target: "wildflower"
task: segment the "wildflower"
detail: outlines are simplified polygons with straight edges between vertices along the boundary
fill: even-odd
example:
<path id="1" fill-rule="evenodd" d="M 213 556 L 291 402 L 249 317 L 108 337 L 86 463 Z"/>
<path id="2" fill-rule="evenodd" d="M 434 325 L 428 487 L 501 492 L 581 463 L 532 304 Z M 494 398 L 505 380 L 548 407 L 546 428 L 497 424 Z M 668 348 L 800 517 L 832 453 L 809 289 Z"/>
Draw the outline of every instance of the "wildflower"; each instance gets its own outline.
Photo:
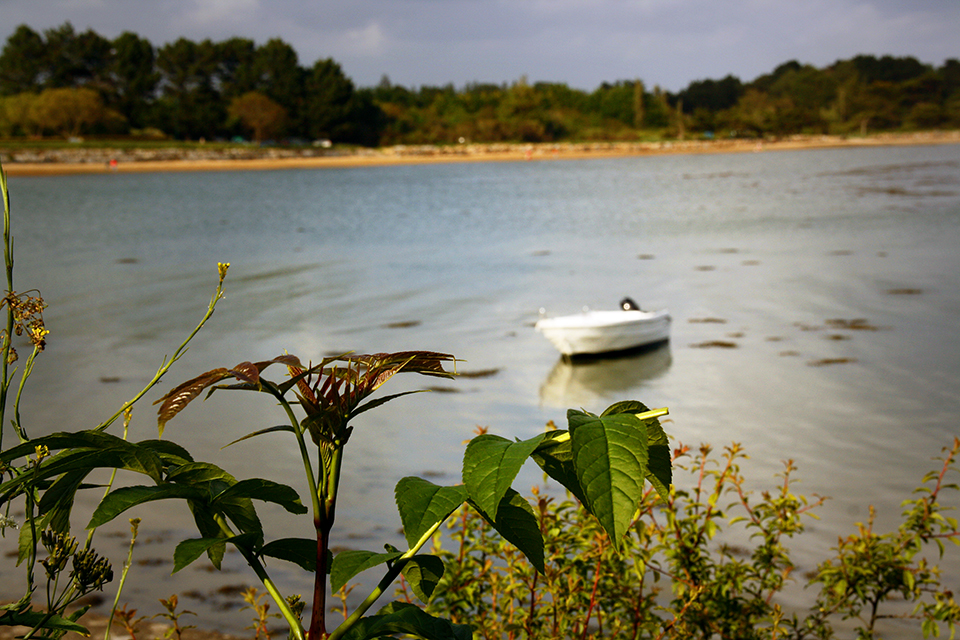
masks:
<path id="1" fill-rule="evenodd" d="M 14 320 L 14 333 L 19 336 L 26 331 L 31 341 L 39 352 L 46 347 L 45 338 L 50 332 L 44 326 L 42 311 L 46 306 L 43 300 L 39 295 L 35 297 L 27 294 L 19 294 L 10 291 L 0 302 L 0 307 L 6 304 L 13 314 Z M 15 357 L 15 351 L 10 355 Z"/>

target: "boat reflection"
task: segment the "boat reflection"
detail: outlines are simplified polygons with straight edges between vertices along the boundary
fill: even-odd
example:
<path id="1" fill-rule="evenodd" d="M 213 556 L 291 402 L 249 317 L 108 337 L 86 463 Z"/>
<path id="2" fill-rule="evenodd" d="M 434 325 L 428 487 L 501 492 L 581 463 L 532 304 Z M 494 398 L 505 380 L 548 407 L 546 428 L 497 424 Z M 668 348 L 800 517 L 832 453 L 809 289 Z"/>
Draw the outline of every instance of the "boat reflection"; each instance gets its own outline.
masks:
<path id="1" fill-rule="evenodd" d="M 662 343 L 654 348 L 622 354 L 616 357 L 571 360 L 562 356 L 553 367 L 540 389 L 540 405 L 558 407 L 588 407 L 600 400 L 622 399 L 625 392 L 640 386 L 645 381 L 660 377 L 668 370 L 672 360 L 669 343 Z"/>

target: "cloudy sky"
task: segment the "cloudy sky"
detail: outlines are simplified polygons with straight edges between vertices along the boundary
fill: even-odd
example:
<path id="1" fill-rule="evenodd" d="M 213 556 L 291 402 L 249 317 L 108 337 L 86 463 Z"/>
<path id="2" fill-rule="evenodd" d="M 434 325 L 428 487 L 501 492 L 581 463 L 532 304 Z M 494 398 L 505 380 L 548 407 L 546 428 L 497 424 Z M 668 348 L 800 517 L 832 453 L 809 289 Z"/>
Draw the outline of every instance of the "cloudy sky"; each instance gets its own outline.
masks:
<path id="1" fill-rule="evenodd" d="M 0 0 L 0 37 L 4 42 L 20 23 L 40 32 L 69 20 L 79 32 L 91 28 L 109 39 L 130 30 L 159 46 L 178 38 L 223 40 L 233 36 L 249 37 L 260 44 L 276 36 L 294 46 L 304 67 L 322 58 L 334 58 L 358 86 L 372 86 L 385 74 L 395 84 L 411 87 L 452 83 L 459 87 L 470 82 L 510 83 L 525 75 L 529 81 L 557 81 L 590 91 L 603 82 L 637 78 L 676 92 L 694 80 L 735 75 L 746 82 L 793 58 L 819 67 L 859 54 L 910 56 L 938 66 L 947 58 L 960 58 L 960 0 Z"/>

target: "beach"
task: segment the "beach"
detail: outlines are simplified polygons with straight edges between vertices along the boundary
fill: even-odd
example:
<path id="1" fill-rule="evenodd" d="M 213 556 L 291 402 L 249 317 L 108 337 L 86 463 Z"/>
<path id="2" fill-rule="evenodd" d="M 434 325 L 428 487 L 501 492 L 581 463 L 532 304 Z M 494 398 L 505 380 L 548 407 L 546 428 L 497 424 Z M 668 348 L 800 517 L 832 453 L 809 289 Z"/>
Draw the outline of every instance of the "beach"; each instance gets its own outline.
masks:
<path id="1" fill-rule="evenodd" d="M 14 150 L 0 146 L 0 160 L 9 176 L 26 176 L 126 172 L 148 172 L 313 169 L 434 163 L 494 161 L 540 161 L 670 154 L 749 153 L 804 149 L 960 143 L 960 131 L 932 131 L 909 133 L 887 133 L 864 137 L 796 135 L 773 139 L 706 139 L 651 142 L 602 142 L 522 144 L 402 145 L 373 149 L 333 149 L 268 147 L 214 148 L 162 148 L 158 149 L 64 148 L 41 150 Z"/>

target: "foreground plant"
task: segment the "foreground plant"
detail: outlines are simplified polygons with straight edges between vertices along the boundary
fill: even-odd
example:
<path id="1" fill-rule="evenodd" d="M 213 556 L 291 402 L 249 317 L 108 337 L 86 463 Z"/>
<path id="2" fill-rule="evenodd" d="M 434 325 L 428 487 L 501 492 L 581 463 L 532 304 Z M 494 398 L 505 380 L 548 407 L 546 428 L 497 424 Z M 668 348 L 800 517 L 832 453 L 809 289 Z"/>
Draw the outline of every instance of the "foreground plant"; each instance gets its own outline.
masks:
<path id="1" fill-rule="evenodd" d="M 948 585 L 942 585 L 932 550 L 942 555 L 948 542 L 960 544 L 957 519 L 948 516 L 944 498 L 956 496 L 960 438 L 942 456 L 940 468 L 925 475 L 914 499 L 904 501 L 901 525 L 893 533 L 875 533 L 872 517 L 852 535 L 839 539 L 836 554 L 803 578 L 808 589 L 815 592 L 811 609 L 786 613 L 777 600 L 790 579 L 798 579 L 786 542 L 804 531 L 803 522 L 825 499 L 815 495 L 811 500 L 792 491 L 794 464 L 788 460 L 775 489 L 756 494 L 748 490 L 738 464 L 746 456 L 739 445 L 728 446 L 718 457 L 706 444 L 695 451 L 681 445 L 675 450 L 674 468 L 684 475 L 664 503 L 648 489 L 620 554 L 615 552 L 606 533 L 570 499 L 555 499 L 535 490 L 541 528 L 546 532 L 546 572 L 539 574 L 512 548 L 502 542 L 484 520 L 464 508 L 449 523 L 452 546 L 444 546 L 438 536 L 434 548 L 448 566 L 427 611 L 459 622 L 475 620 L 482 638 L 750 638 L 821 639 L 846 636 L 833 631 L 836 623 L 852 628 L 859 638 L 877 638 L 879 621 L 894 618 L 916 620 L 925 637 L 939 637 L 944 628 L 953 639 L 960 609 Z"/>
<path id="2" fill-rule="evenodd" d="M 463 484 L 443 487 L 416 477 L 401 478 L 394 493 L 408 549 L 387 548 L 386 552 L 351 550 L 332 555 L 329 542 L 336 515 L 344 453 L 358 416 L 410 392 L 370 397 L 400 372 L 452 378 L 443 365 L 457 362 L 451 354 L 423 351 L 336 356 L 305 364 L 293 354 L 211 370 L 181 384 L 159 400 L 158 431 L 161 439 L 167 423 L 201 394 L 225 389 L 265 393 L 283 410 L 287 424 L 255 430 L 239 440 L 286 432 L 295 438 L 303 465 L 309 508 L 294 488 L 265 479 L 239 479 L 214 464 L 194 460 L 186 448 L 164 439 L 129 442 L 126 438 L 133 404 L 158 382 L 212 314 L 220 298 L 228 264 L 218 265 L 219 283 L 204 317 L 194 331 L 141 392 L 96 428 L 30 439 L 20 423 L 17 392 L 13 423 L 19 443 L 0 452 L 0 508 L 21 502 L 25 515 L 20 535 L 18 563 L 26 565 L 26 591 L 20 602 L 0 608 L 0 624 L 28 624 L 34 634 L 57 637 L 67 630 L 86 631 L 75 622 L 84 611 L 65 615 L 67 604 L 112 580 L 112 568 L 89 547 L 96 530 L 134 506 L 162 499 L 185 500 L 201 537 L 182 541 L 174 552 L 175 573 L 205 554 L 218 569 L 228 544 L 235 546 L 266 589 L 295 639 L 304 640 L 308 634 L 301 622 L 302 606 L 297 596 L 286 597 L 268 573 L 264 559 L 270 557 L 293 562 L 315 575 L 309 630 L 310 640 L 349 638 L 359 640 L 399 633 L 439 639 L 472 637 L 472 627 L 437 618 L 408 602 L 395 602 L 368 616 L 369 609 L 400 575 L 423 601 L 428 601 L 445 570 L 440 558 L 419 552 L 454 511 L 467 504 L 528 559 L 537 572 L 544 573 L 544 539 L 535 509 L 510 486 L 526 460 L 531 457 L 546 473 L 572 492 L 608 535 L 613 547 L 620 549 L 648 482 L 666 499 L 672 477 L 667 438 L 658 420 L 667 410 L 651 410 L 636 401 L 615 404 L 599 415 L 570 410 L 567 430 L 555 430 L 520 442 L 485 433 L 469 442 L 463 460 Z M 14 293 L 12 248 L 4 179 L 5 230 L 8 288 L 3 301 L 7 311 L 0 403 L 0 421 L 13 378 L 6 366 L 16 360 L 11 337 L 26 332 L 35 347 L 22 372 L 20 391 L 45 340 L 41 299 Z M 85 480 L 97 468 L 142 474 L 152 483 L 113 489 L 114 474 L 87 525 L 86 543 L 81 546 L 69 533 L 76 493 L 96 487 Z M 328 632 L 326 622 L 328 588 L 336 594 L 359 572 L 386 565 L 380 583 L 340 625 Z M 312 513 L 313 536 L 267 541 L 253 501 L 274 503 L 295 514 Z M 34 571 L 41 542 L 47 550 L 48 600 L 44 611 L 33 611 Z M 61 591 L 59 577 L 72 557 L 71 584 Z M 274 365 L 286 370 L 282 379 L 270 380 L 263 373 Z M 123 415 L 122 437 L 106 432 Z M 163 603 L 173 616 L 176 600 Z"/>

